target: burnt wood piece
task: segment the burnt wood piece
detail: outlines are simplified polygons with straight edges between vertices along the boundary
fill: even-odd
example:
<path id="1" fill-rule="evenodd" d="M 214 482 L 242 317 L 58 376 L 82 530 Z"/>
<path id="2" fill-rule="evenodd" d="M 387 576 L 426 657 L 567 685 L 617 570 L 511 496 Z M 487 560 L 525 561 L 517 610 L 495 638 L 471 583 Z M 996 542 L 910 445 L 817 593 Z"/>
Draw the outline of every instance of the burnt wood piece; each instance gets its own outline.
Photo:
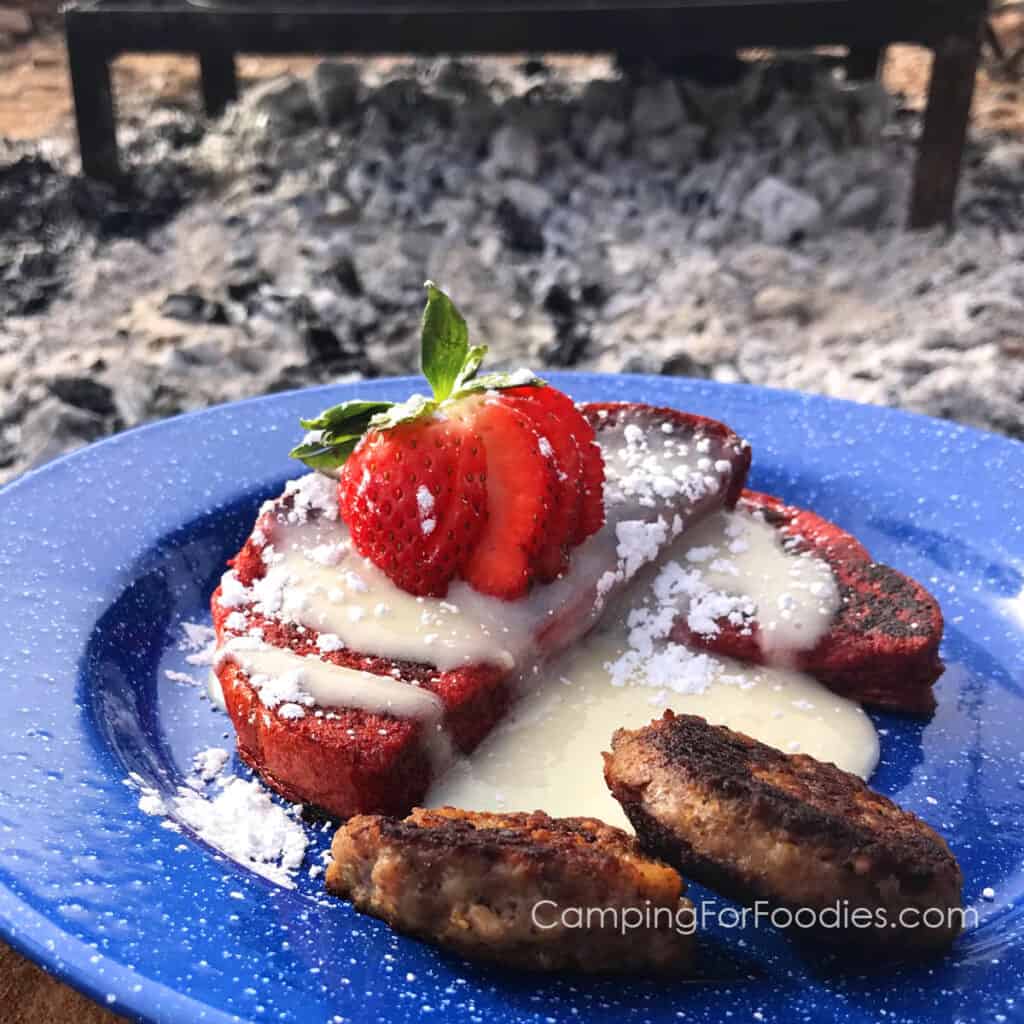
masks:
<path id="1" fill-rule="evenodd" d="M 232 56 L 241 53 L 281 54 L 303 52 L 365 54 L 405 52 L 414 54 L 555 52 L 640 54 L 662 67 L 694 54 L 727 54 L 746 47 L 808 48 L 821 45 L 847 45 L 853 73 L 869 73 L 882 48 L 894 42 L 918 43 L 935 49 L 936 59 L 909 224 L 922 228 L 951 219 L 987 0 L 636 0 L 375 0 L 165 0 L 68 0 L 64 9 L 83 168 L 88 175 L 109 180 L 118 176 L 113 96 L 110 89 L 109 62 L 122 52 L 194 52 L 200 55 L 206 111 L 215 115 L 237 94 Z"/>

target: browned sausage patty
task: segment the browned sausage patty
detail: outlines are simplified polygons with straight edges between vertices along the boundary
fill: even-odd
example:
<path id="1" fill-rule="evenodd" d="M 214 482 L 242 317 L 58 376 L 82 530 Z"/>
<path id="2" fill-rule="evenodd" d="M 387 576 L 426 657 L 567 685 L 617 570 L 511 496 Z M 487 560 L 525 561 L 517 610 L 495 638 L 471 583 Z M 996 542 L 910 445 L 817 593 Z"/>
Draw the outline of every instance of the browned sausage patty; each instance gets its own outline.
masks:
<path id="1" fill-rule="evenodd" d="M 860 778 L 804 754 L 788 755 L 728 728 L 711 726 L 700 717 L 669 713 L 637 731 L 617 730 L 605 759 L 606 781 L 632 823 L 644 849 L 678 867 L 683 874 L 727 896 L 746 902 L 789 908 L 868 908 L 857 913 L 864 925 L 827 920 L 814 934 L 848 943 L 898 946 L 904 950 L 947 946 L 960 930 L 962 872 L 944 840 L 920 819 L 868 788 Z M 916 915 L 930 907 L 946 913 L 930 912 L 924 925 Z M 813 916 L 804 911 L 800 923 Z"/>
<path id="2" fill-rule="evenodd" d="M 579 969 L 586 971 L 682 972 L 689 966 L 692 947 L 693 907 L 682 895 L 684 884 L 675 869 L 645 856 L 634 838 L 599 821 L 585 818 L 553 819 L 542 812 L 490 814 L 446 808 L 432 810 L 416 809 L 404 820 L 372 815 L 352 817 L 335 835 L 326 881 L 329 892 L 351 899 L 359 910 L 382 918 L 394 928 L 475 958 L 536 970 Z M 623 908 L 636 908 L 632 915 L 645 914 L 652 927 L 621 928 Z"/>

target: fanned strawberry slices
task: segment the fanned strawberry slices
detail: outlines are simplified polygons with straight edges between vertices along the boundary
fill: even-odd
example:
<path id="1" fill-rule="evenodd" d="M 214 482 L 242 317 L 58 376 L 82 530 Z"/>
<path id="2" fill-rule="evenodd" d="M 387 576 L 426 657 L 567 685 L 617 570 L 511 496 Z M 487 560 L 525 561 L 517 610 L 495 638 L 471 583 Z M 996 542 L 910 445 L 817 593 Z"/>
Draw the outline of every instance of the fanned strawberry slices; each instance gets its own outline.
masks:
<path id="1" fill-rule="evenodd" d="M 339 468 L 339 504 L 357 551 L 378 566 L 399 587 L 418 596 L 444 597 L 452 580 L 461 577 L 482 593 L 513 601 L 523 596 L 535 581 L 551 582 L 567 569 L 571 550 L 599 529 L 604 520 L 602 458 L 591 426 L 567 396 L 527 373 L 476 375 L 486 350 L 469 346 L 466 324 L 445 294 L 428 282 L 428 302 L 423 321 L 422 364 L 434 397 L 417 396 L 402 404 L 349 401 L 304 424 L 316 433 L 292 453 L 318 470 Z"/>

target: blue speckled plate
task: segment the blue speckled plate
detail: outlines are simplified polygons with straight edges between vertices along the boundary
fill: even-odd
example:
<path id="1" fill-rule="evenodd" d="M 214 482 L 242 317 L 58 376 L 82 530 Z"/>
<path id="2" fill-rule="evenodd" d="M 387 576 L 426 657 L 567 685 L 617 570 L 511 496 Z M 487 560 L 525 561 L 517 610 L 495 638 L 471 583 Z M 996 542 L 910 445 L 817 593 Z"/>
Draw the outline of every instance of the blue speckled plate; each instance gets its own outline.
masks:
<path id="1" fill-rule="evenodd" d="M 165 671 L 190 670 L 179 647 L 181 621 L 206 620 L 208 596 L 224 564 L 249 531 L 258 505 L 298 469 L 286 456 L 299 416 L 354 395 L 403 398 L 411 381 L 385 381 L 287 394 L 231 405 L 133 430 L 51 464 L 0 491 L 0 674 L 4 687 L 0 754 L 0 930 L 15 946 L 113 1009 L 155 1021 L 610 1021 L 1022 1021 L 1024 883 L 1024 445 L 927 418 L 796 394 L 675 379 L 556 375 L 556 382 L 579 399 L 628 399 L 671 405 L 726 420 L 754 446 L 753 485 L 813 509 L 856 533 L 878 557 L 925 581 L 941 600 L 948 624 L 943 653 L 950 668 L 937 687 L 939 711 L 928 724 L 878 714 L 883 754 L 875 785 L 942 829 L 964 865 L 966 901 L 981 919 L 944 960 L 920 966 L 864 965 L 849 969 L 772 931 L 713 929 L 705 940 L 701 981 L 672 983 L 533 976 L 471 965 L 410 940 L 322 895 L 319 882 L 302 875 L 296 890 L 281 889 L 137 810 L 138 793 L 122 782 L 131 771 L 163 790 L 182 780 L 194 751 L 226 742 L 229 721 Z M 313 856 L 329 837 L 317 831 Z"/>

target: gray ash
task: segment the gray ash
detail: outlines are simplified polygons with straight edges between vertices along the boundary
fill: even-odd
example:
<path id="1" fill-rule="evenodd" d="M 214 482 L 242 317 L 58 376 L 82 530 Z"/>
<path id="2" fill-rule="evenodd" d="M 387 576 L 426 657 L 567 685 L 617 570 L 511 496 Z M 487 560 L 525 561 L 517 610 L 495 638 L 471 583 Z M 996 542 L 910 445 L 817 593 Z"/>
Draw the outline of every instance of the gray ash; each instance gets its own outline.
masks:
<path id="1" fill-rule="evenodd" d="M 450 290 L 498 364 L 680 374 L 797 388 L 906 407 L 1024 437 L 1024 145 L 980 138 L 969 147 L 955 233 L 903 231 L 918 118 L 874 83 L 848 83 L 820 65 L 758 66 L 715 84 L 637 70 L 633 78 L 601 60 L 573 60 L 322 63 L 310 75 L 260 83 L 216 124 L 175 106 L 141 110 L 125 97 L 120 133 L 127 176 L 116 188 L 84 181 L 58 143 L 0 146 L 0 480 L 96 436 L 172 413 L 260 393 L 334 380 L 415 372 L 423 280 L 429 276 Z"/>

